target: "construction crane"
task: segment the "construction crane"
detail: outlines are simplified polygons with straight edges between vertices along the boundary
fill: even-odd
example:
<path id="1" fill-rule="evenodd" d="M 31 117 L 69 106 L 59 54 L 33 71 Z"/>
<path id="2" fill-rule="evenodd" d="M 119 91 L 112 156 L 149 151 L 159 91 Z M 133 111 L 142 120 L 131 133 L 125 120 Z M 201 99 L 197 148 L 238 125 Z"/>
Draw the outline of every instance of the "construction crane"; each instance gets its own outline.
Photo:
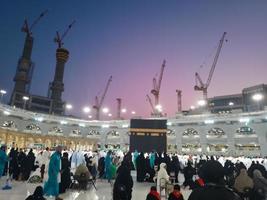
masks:
<path id="1" fill-rule="evenodd" d="M 61 36 L 58 30 L 56 33 L 56 37 L 54 38 L 54 42 L 58 44 L 58 48 L 62 48 L 63 44 L 64 44 L 63 41 L 65 37 L 74 24 L 75 23 L 75 19 L 67 28 L 63 34 Z"/>
<path id="2" fill-rule="evenodd" d="M 166 61 L 164 60 L 162 65 L 161 68 L 160 75 L 158 81 L 157 80 L 154 76 L 153 81 L 153 90 L 152 88 L 151 92 L 154 96 L 155 98 L 155 106 L 159 104 L 159 97 L 161 84 L 163 76 L 164 69 L 165 67 Z"/>
<path id="3" fill-rule="evenodd" d="M 96 110 L 96 114 L 95 119 L 98 120 L 100 119 L 100 111 L 104 100 L 109 87 L 112 80 L 112 76 L 110 76 L 106 85 L 104 92 L 101 97 L 100 102 L 98 96 L 95 97 L 95 105 L 92 107 Z"/>
<path id="4" fill-rule="evenodd" d="M 146 99 L 149 103 L 151 107 L 152 111 L 152 115 L 156 114 L 155 113 L 155 107 L 154 107 L 151 99 L 149 95 L 147 93 L 146 98 Z"/>
<path id="5" fill-rule="evenodd" d="M 177 109 L 178 113 L 181 113 L 182 111 L 182 98 L 181 100 L 182 96 L 182 91 L 180 90 L 176 90 L 177 96 L 177 105 L 178 111 Z"/>
<path id="6" fill-rule="evenodd" d="M 206 82 L 207 83 L 203 83 L 202 79 L 201 78 L 197 72 L 195 74 L 196 85 L 194 86 L 194 90 L 199 91 L 203 91 L 203 100 L 207 101 L 207 90 L 210 84 L 215 68 L 221 51 L 223 45 L 224 39 L 225 41 L 226 32 L 224 32 L 219 42 L 219 44 L 213 61 L 209 74 L 208 78 Z"/>
<path id="7" fill-rule="evenodd" d="M 48 11 L 49 10 L 45 10 L 45 11 L 41 13 L 37 19 L 36 19 L 30 27 L 28 24 L 28 23 L 27 19 L 24 20 L 24 24 L 21 30 L 21 31 L 26 33 L 28 35 L 26 36 L 31 36 L 32 34 L 32 32 L 31 32 L 34 27 L 40 20 Z"/>
<path id="8" fill-rule="evenodd" d="M 30 26 L 27 19 L 24 20 L 24 23 L 21 29 L 21 31 L 26 33 L 26 35 L 23 50 L 22 55 L 19 61 L 16 74 L 20 74 L 21 73 L 26 74 L 26 76 L 15 76 L 14 80 L 16 83 L 14 89 L 14 91 L 18 91 L 22 93 L 29 93 L 29 92 L 31 85 L 32 77 L 34 70 L 34 64 L 31 60 L 31 56 L 33 47 L 34 39 L 32 35 L 32 31 L 35 26 L 37 25 L 40 20 L 48 11 L 49 10 L 46 10 L 40 14 L 38 18 L 37 17 L 31 25 Z"/>

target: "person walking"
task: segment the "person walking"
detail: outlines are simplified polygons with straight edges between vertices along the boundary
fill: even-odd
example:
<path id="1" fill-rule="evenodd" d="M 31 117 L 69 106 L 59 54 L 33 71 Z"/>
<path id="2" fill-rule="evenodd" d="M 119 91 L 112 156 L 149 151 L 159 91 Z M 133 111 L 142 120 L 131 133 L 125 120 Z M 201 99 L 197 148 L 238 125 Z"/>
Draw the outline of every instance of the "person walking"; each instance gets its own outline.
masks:
<path id="1" fill-rule="evenodd" d="M 117 176 L 114 184 L 113 191 L 113 200 L 131 200 L 132 196 L 133 180 L 130 171 L 131 166 L 127 159 L 124 159 L 121 164 L 117 171 Z"/>
<path id="2" fill-rule="evenodd" d="M 61 160 L 62 164 L 61 182 L 61 185 L 60 191 L 61 193 L 65 193 L 66 189 L 69 188 L 69 187 L 71 183 L 71 179 L 70 170 L 71 164 L 69 160 L 68 159 L 68 154 L 69 153 L 65 152 L 64 151 L 63 156 Z"/>
<path id="3" fill-rule="evenodd" d="M 110 183 L 112 178 L 111 167 L 112 161 L 111 154 L 112 154 L 111 150 L 109 150 L 105 158 L 105 177 L 108 181 Z"/>
<path id="4" fill-rule="evenodd" d="M 59 182 L 60 178 L 59 178 L 61 166 L 61 154 L 62 148 L 63 147 L 59 146 L 55 149 L 57 150 L 51 156 L 48 168 L 48 180 L 44 185 L 44 194 L 47 196 L 55 196 L 55 199 L 58 200 L 62 200 L 59 196 Z"/>
<path id="5" fill-rule="evenodd" d="M 6 163 L 8 160 L 8 158 L 6 152 L 6 146 L 4 145 L 2 145 L 0 151 L 0 178 L 3 176 Z"/>

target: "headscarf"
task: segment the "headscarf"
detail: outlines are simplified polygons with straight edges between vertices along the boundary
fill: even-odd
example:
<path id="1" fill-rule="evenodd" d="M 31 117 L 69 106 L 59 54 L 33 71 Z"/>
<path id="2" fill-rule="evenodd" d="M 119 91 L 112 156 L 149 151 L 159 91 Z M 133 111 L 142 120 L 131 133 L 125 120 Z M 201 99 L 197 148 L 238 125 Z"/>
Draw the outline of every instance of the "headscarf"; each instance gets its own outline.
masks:
<path id="1" fill-rule="evenodd" d="M 160 170 L 158 171 L 157 180 L 157 189 L 159 192 L 160 185 L 163 184 L 163 185 L 167 182 L 169 182 L 169 176 L 166 170 L 166 163 L 161 163 L 160 166 Z"/>
<path id="2" fill-rule="evenodd" d="M 246 169 L 244 169 L 244 168 L 240 170 L 240 174 L 236 177 L 234 185 L 234 187 L 238 192 L 243 193 L 244 193 L 244 189 L 247 188 L 253 188 L 254 184 L 252 179 L 248 176 Z"/>
<path id="3" fill-rule="evenodd" d="M 253 171 L 253 177 L 254 187 L 256 190 L 259 189 L 263 189 L 265 194 L 267 194 L 267 180 L 263 177 L 261 172 L 257 169 Z"/>
<path id="4" fill-rule="evenodd" d="M 37 186 L 33 194 L 33 198 L 36 199 L 42 199 L 43 197 L 43 190 L 42 186 Z"/>
<path id="5" fill-rule="evenodd" d="M 212 160 L 210 160 L 203 164 L 203 165 L 200 169 L 200 173 L 199 173 L 204 180 L 205 183 L 220 183 L 224 176 L 224 172 L 223 167 L 218 161 Z"/>

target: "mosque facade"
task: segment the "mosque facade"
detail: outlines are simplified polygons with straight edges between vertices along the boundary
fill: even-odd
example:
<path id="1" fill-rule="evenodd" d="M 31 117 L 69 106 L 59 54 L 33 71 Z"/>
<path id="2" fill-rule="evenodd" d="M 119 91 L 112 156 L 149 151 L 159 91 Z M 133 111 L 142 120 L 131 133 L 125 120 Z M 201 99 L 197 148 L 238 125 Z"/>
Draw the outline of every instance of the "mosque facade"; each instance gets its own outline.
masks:
<path id="1" fill-rule="evenodd" d="M 32 148 L 53 147 L 57 145 L 61 145 L 68 149 L 93 150 L 103 149 L 107 148 L 112 149 L 120 149 L 126 151 L 129 149 L 130 127 L 130 120 L 92 121 L 53 115 L 43 114 L 32 112 L 2 104 L 0 104 L 0 143 L 4 143 L 10 146 L 15 145 L 20 148 Z M 209 113 L 197 115 L 178 115 L 174 118 L 167 118 L 167 152 L 176 152 L 180 154 L 191 154 L 222 155 L 237 156 L 241 155 L 252 156 L 267 156 L 267 110 L 252 112 L 228 113 L 219 114 Z"/>

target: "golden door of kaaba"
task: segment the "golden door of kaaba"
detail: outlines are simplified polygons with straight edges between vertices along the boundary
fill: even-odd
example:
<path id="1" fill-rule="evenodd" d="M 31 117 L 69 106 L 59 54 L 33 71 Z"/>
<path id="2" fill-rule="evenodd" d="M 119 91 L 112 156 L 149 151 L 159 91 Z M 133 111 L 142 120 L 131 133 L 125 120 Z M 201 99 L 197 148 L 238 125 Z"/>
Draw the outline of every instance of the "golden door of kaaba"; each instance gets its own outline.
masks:
<path id="1" fill-rule="evenodd" d="M 158 152 L 166 152 L 167 148 L 167 139 L 166 135 L 167 131 L 167 120 L 157 119 L 131 119 L 130 128 L 130 151 L 132 152 L 136 150 L 139 152 L 150 152 L 154 150 Z"/>

